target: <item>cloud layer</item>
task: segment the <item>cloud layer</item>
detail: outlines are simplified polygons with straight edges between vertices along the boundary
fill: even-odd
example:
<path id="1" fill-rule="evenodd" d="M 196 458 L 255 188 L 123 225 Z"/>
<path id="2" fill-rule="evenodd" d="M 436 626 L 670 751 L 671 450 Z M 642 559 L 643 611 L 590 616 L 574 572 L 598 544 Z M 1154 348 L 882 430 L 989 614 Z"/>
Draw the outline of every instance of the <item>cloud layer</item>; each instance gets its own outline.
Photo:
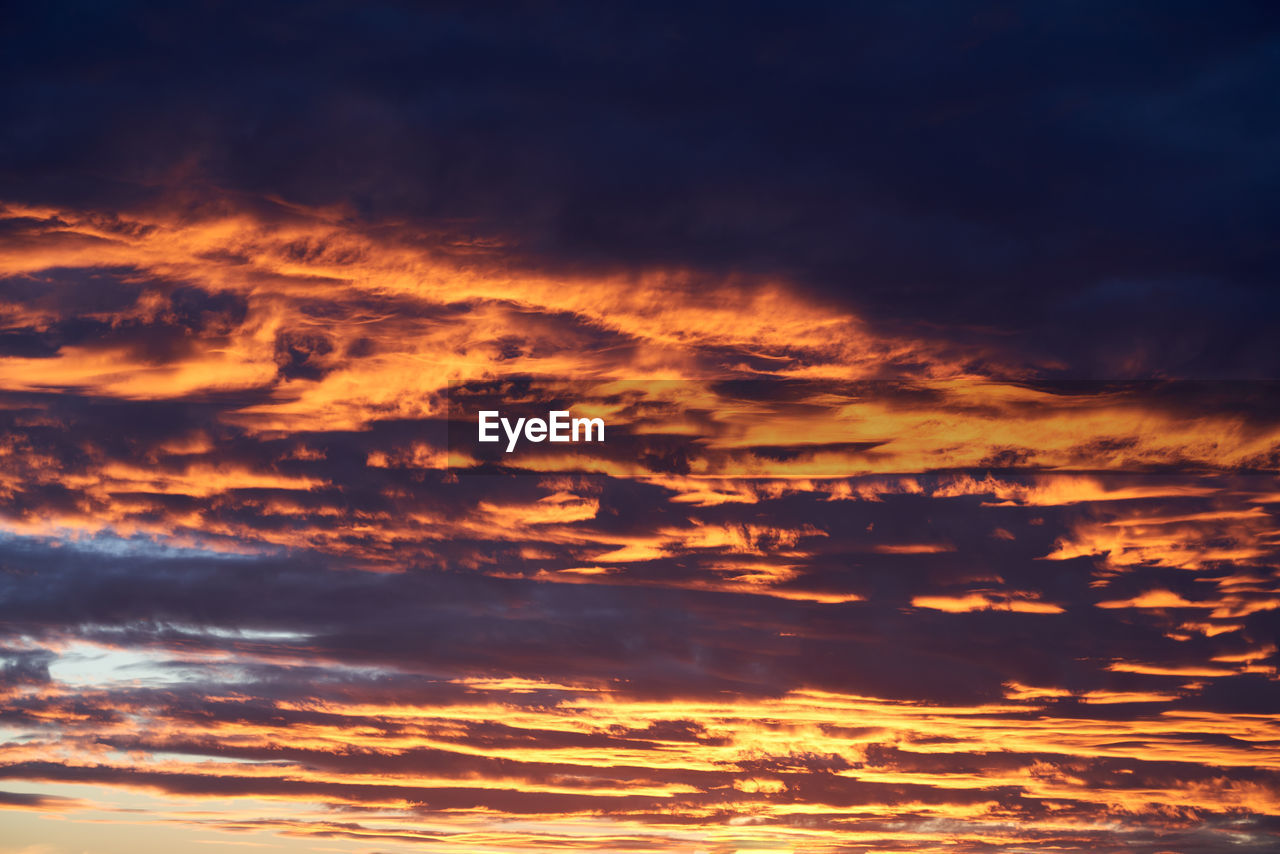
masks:
<path id="1" fill-rule="evenodd" d="M 553 19 L 463 6 L 327 8 L 238 27 L 235 14 L 140 7 L 136 16 L 35 7 L 18 16 L 29 37 L 3 56 L 11 87 L 0 193 L 0 851 L 138 851 L 246 843 L 278 850 L 508 852 L 542 850 L 713 852 L 1273 851 L 1280 831 L 1277 647 L 1280 433 L 1269 257 L 1276 221 L 1272 90 L 1276 37 L 1271 8 L 1076 11 L 1056 4 L 972 13 L 910 4 L 879 12 L 561 8 Z M 456 409 L 465 396 L 565 401 L 610 423 L 605 445 L 524 452 L 502 469 L 477 471 L 450 433 L 474 428 Z"/>

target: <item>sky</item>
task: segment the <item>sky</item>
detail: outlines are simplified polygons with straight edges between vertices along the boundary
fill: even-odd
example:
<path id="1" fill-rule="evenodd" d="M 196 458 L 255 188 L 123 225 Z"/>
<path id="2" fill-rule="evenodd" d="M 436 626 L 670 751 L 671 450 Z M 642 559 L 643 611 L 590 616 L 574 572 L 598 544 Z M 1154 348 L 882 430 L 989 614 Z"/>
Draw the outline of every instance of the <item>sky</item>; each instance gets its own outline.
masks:
<path id="1" fill-rule="evenodd" d="M 171 851 L 510 854 L 532 851 L 824 854 L 1274 851 L 1280 843 L 1280 309 L 1274 288 L 1280 227 L 1280 9 L 1270 3 L 459 3 L 120 3 L 13 4 L 0 36 L 0 534 L 0 854 L 146 854 Z M 470 439 L 480 403 L 523 414 L 561 408 L 605 421 L 606 442 L 484 455 Z"/>

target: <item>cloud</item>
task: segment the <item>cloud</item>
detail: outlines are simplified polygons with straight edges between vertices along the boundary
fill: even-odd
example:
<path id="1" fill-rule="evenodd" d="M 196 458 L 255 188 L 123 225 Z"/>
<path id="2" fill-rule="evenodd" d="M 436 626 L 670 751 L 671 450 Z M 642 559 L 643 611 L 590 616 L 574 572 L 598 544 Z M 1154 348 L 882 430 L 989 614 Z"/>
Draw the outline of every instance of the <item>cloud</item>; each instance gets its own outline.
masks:
<path id="1" fill-rule="evenodd" d="M 492 854 L 530 849 L 847 851 L 1271 851 L 1280 832 L 1275 715 L 1279 433 L 1269 252 L 1273 242 L 1275 14 L 1256 6 L 1123 10 L 1051 4 L 1017 8 L 624 9 L 566 3 L 547 15 L 457 5 L 313 7 L 285 19 L 255 7 L 250 28 L 233 9 L 16 9 L 0 161 L 0 599 L 0 777 L 13 782 L 0 807 L 74 815 L 88 786 L 96 810 L 193 834 L 211 831 Z M 609 442 L 569 453 L 544 445 L 477 471 L 456 436 L 472 424 L 463 404 L 568 402 L 609 422 Z"/>

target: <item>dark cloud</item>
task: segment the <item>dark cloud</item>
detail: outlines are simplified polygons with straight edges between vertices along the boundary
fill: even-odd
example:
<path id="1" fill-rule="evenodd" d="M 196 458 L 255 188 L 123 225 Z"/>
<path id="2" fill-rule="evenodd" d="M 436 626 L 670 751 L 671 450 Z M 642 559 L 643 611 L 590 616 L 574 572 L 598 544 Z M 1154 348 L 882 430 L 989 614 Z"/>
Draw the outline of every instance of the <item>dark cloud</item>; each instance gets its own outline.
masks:
<path id="1" fill-rule="evenodd" d="M 57 657 L 54 653 L 46 649 L 24 650 L 0 650 L 0 661 L 4 662 L 0 668 L 0 685 L 42 684 L 50 681 L 49 663 Z"/>
<path id="2" fill-rule="evenodd" d="M 65 347 L 77 347 L 95 351 L 124 351 L 149 364 L 162 364 L 178 360 L 202 347 L 224 345 L 226 336 L 244 322 L 248 308 L 242 296 L 230 293 L 210 293 L 194 286 L 155 280 L 132 268 L 51 269 L 33 275 L 0 279 L 0 298 L 17 321 L 0 331 L 0 355 L 53 358 Z"/>
<path id="3" fill-rule="evenodd" d="M 0 791 L 0 808 L 35 809 L 47 809 L 51 810 L 68 808 L 76 806 L 78 802 L 71 799 L 38 794 L 7 792 Z"/>
<path id="4" fill-rule="evenodd" d="M 368 224 L 414 221 L 423 232 L 458 231 L 504 240 L 527 264 L 554 269 L 629 269 L 657 264 L 788 277 L 824 297 L 852 305 L 884 325 L 928 323 L 970 343 L 996 335 L 1024 360 L 1072 376 L 1273 376 L 1276 205 L 1274 90 L 1279 22 L 1271 4 L 1182 2 L 1137 10 L 1106 4 L 945 4 L 918 2 L 877 9 L 836 4 L 607 7 L 569 3 L 506 10 L 455 4 L 313 4 L 303 16 L 253 8 L 251 27 L 232 8 L 37 4 L 15 12 L 6 60 L 5 196 L 101 209 L 175 191 L 198 207 L 210 187 L 311 205 L 347 204 Z"/>

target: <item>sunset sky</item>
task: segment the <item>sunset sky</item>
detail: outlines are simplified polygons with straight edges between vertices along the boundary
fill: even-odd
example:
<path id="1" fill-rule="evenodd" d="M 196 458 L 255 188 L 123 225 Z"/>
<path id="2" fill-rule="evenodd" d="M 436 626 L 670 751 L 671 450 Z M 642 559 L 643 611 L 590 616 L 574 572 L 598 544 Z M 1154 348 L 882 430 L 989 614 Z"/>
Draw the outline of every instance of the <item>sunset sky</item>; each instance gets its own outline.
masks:
<path id="1" fill-rule="evenodd" d="M 0 145 L 0 854 L 681 852 L 685 854 L 1262 853 L 1280 850 L 1280 221 L 1280 7 L 1273 3 L 428 3 L 50 3 L 5 8 Z M 602 417 L 605 443 L 536 446 L 486 462 L 472 443 L 476 402 Z"/>

